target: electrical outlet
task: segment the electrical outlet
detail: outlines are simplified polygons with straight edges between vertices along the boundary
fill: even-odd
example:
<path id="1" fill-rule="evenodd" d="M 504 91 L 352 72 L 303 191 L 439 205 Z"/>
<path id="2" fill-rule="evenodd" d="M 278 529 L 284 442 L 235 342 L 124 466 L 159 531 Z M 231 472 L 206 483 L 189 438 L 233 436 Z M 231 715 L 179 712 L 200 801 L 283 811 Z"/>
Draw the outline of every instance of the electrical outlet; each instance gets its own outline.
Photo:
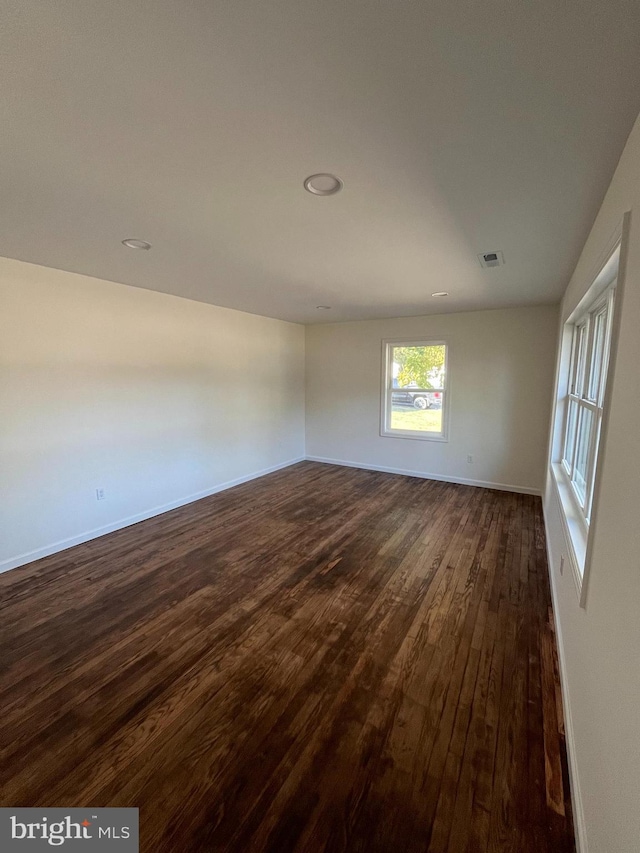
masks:
<path id="1" fill-rule="evenodd" d="M 565 555 L 561 555 L 560 566 L 560 574 L 563 575 L 565 559 Z"/>
<path id="2" fill-rule="evenodd" d="M 98 501 L 106 499 L 105 498 L 105 492 L 104 488 L 100 488 L 96 489 L 96 498 Z"/>
<path id="3" fill-rule="evenodd" d="M 474 462 L 474 458 L 473 455 L 469 454 L 467 456 L 467 463 L 472 463 Z"/>

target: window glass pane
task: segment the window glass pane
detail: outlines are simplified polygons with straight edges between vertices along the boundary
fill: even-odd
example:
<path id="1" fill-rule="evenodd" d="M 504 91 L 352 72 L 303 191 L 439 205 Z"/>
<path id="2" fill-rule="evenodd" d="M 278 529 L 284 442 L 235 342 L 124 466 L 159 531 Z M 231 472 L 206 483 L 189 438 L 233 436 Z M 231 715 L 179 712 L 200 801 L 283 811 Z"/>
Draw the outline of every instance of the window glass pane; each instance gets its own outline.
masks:
<path id="1" fill-rule="evenodd" d="M 570 399 L 567 420 L 567 427 L 565 437 L 565 446 L 563 455 L 563 459 L 566 463 L 570 471 L 573 460 L 573 455 L 575 444 L 577 421 L 578 405 L 576 401 Z"/>
<path id="2" fill-rule="evenodd" d="M 443 411 L 444 395 L 441 391 L 433 394 L 426 394 L 422 397 L 416 396 L 414 402 L 396 399 L 394 393 L 392 397 L 390 428 L 395 430 L 424 432 L 429 433 L 443 433 Z"/>
<path id="3" fill-rule="evenodd" d="M 401 388 L 412 389 L 444 389 L 446 380 L 445 371 L 445 356 L 446 346 L 442 345 L 410 346 L 392 346 L 391 353 L 392 388 Z"/>
<path id="4" fill-rule="evenodd" d="M 582 505 L 584 505 L 586 491 L 588 462 L 591 433 L 593 426 L 594 418 L 591 410 L 581 406 L 580 409 L 575 463 L 572 480 L 574 484 L 576 492 Z"/>
<path id="5" fill-rule="evenodd" d="M 603 373 L 603 365 L 605 353 L 606 327 L 607 313 L 605 308 L 593 317 L 594 328 L 588 396 L 590 400 L 597 401 L 600 396 L 600 390 Z"/>
<path id="6" fill-rule="evenodd" d="M 586 323 L 577 328 L 577 335 L 578 337 L 576 351 L 576 372 L 575 385 L 572 391 L 579 396 L 583 396 L 584 387 L 584 381 L 586 362 L 586 346 L 587 342 L 586 327 Z"/>
<path id="7" fill-rule="evenodd" d="M 576 387 L 577 368 L 578 360 L 578 349 L 579 331 L 578 327 L 574 326 L 571 341 L 571 355 L 568 387 L 569 393 L 575 393 Z"/>
<path id="8" fill-rule="evenodd" d="M 390 344 L 388 352 L 386 415 L 385 425 L 387 430 L 437 436 L 442 436 L 444 432 L 443 410 L 445 401 L 446 375 L 446 344 Z"/>

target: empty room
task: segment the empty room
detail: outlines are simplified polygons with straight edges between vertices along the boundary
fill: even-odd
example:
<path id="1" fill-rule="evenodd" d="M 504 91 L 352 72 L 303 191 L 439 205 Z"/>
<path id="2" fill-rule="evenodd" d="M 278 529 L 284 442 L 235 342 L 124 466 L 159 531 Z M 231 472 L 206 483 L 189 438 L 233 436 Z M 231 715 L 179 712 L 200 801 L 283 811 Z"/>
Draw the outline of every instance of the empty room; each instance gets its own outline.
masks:
<path id="1" fill-rule="evenodd" d="M 343 0 L 154 0 L 0 0 L 0 851 L 158 853 L 640 853 L 640 4 L 624 0 L 537 3 Z"/>

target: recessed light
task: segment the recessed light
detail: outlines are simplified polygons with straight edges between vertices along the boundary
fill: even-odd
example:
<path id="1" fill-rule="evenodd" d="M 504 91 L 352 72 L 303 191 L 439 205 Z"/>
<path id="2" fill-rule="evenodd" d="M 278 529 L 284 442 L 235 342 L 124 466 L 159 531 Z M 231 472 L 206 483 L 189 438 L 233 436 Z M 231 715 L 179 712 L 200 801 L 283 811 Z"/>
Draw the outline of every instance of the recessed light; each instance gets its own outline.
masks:
<path id="1" fill-rule="evenodd" d="M 128 238 L 122 241 L 123 245 L 129 248 L 134 249 L 148 250 L 151 248 L 151 244 L 148 242 L 143 240 L 131 238 Z"/>
<path id="2" fill-rule="evenodd" d="M 438 292 L 431 293 L 432 297 L 445 297 L 449 295 L 449 293 L 445 291 L 438 291 Z"/>
<path id="3" fill-rule="evenodd" d="M 315 307 L 318 310 L 330 310 L 331 306 L 321 305 Z"/>
<path id="4" fill-rule="evenodd" d="M 343 183 L 341 179 L 331 174 L 325 173 L 319 173 L 309 176 L 304 182 L 304 186 L 307 191 L 315 195 L 326 196 L 332 195 L 340 191 L 343 187 Z"/>

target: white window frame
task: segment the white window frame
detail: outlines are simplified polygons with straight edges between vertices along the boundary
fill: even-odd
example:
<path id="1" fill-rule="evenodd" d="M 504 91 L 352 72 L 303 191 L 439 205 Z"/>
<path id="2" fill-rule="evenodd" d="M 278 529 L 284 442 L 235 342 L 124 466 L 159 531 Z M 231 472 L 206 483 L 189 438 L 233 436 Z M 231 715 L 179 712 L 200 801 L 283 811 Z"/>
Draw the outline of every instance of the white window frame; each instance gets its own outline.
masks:
<path id="1" fill-rule="evenodd" d="M 591 518 L 596 469 L 604 409 L 604 400 L 611 343 L 617 279 L 614 280 L 603 293 L 572 321 L 571 357 L 566 392 L 566 400 L 562 439 L 561 464 L 569 483 L 580 521 L 588 529 Z M 584 489 L 580 487 L 578 479 L 577 462 L 580 446 L 581 421 L 588 416 L 592 421 L 585 463 Z M 601 316 L 604 320 L 604 336 L 601 359 L 597 359 L 594 350 L 597 320 Z M 592 387 L 596 367 L 598 371 L 596 388 Z M 575 411 L 575 418 L 570 417 Z"/>
<path id="2" fill-rule="evenodd" d="M 605 463 L 609 417 L 609 401 L 614 381 L 617 347 L 623 310 L 624 286 L 630 217 L 626 212 L 591 278 L 592 283 L 576 307 L 562 322 L 556 374 L 555 403 L 552 420 L 552 438 L 550 446 L 550 472 L 566 542 L 565 563 L 569 565 L 581 608 L 587 606 L 587 592 L 594 538 L 596 533 L 602 472 Z M 575 456 L 567 453 L 567 434 L 570 416 L 570 401 L 577 403 L 579 397 L 584 411 L 589 410 L 596 421 L 587 461 L 587 488 L 583 496 L 572 481 Z M 595 318 L 606 302 L 607 306 L 606 357 L 603 362 L 599 385 L 594 394 L 586 375 L 579 383 L 575 359 L 576 329 L 585 324 L 587 373 L 592 370 L 593 325 Z"/>
<path id="3" fill-rule="evenodd" d="M 402 339 L 383 339 L 382 346 L 381 407 L 380 434 L 384 437 L 442 442 L 448 442 L 449 406 L 451 387 L 449 375 L 450 349 L 447 340 L 417 339 Z M 426 346 L 445 346 L 444 379 L 443 388 L 434 388 L 416 389 L 430 392 L 439 391 L 442 395 L 442 431 L 438 433 L 413 430 L 391 429 L 392 392 L 399 389 L 393 387 L 392 351 L 394 347 L 423 347 Z"/>

